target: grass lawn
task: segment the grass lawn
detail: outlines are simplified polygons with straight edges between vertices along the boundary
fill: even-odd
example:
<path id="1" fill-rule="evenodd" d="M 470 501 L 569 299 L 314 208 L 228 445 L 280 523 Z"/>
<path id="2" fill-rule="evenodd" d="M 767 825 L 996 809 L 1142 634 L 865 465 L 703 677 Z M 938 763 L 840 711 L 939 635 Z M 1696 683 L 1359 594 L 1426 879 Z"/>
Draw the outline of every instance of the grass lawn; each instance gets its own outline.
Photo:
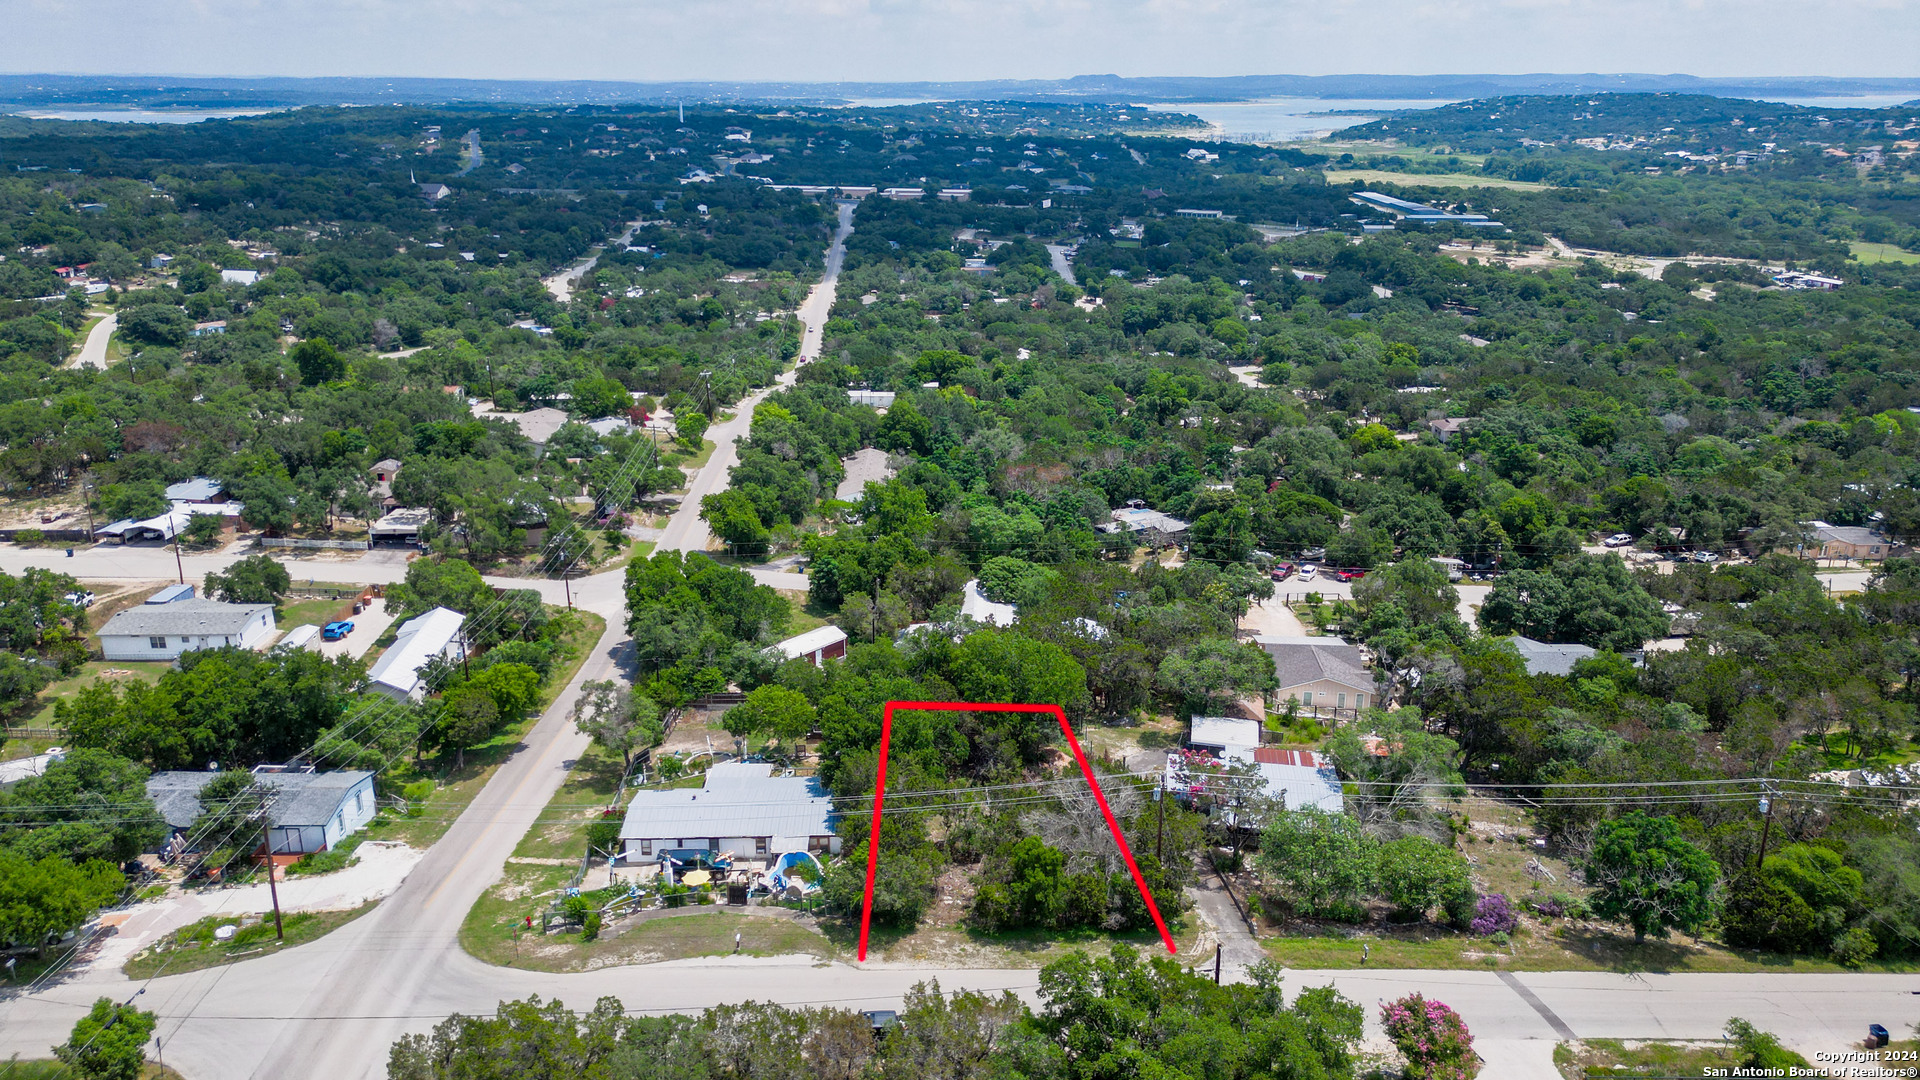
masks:
<path id="1" fill-rule="evenodd" d="M 624 762 L 596 745 L 590 745 L 588 751 L 576 761 L 537 822 L 529 828 L 514 852 L 516 858 L 564 858 L 576 860 L 585 854 L 587 826 L 601 817 L 601 809 L 611 801 L 622 777 Z"/>
<path id="2" fill-rule="evenodd" d="M 305 624 L 323 625 L 332 621 L 352 618 L 353 600 L 349 599 L 311 599 L 297 601 L 283 605 L 277 624 L 278 628 L 284 631 Z"/>
<path id="3" fill-rule="evenodd" d="M 1730 1045 L 1720 1042 L 1628 1042 L 1596 1039 L 1577 1043 L 1562 1043 L 1555 1047 L 1554 1062 L 1562 1076 L 1570 1080 L 1626 1075 L 1638 1077 L 1694 1077 L 1731 1074 L 1727 1072 L 1716 1073 L 1708 1070 L 1732 1070 L 1742 1059 Z"/>
<path id="4" fill-rule="evenodd" d="M 1850 247 L 1854 258 L 1861 263 L 1880 263 L 1885 262 L 1920 263 L 1920 252 L 1907 251 L 1894 244 L 1859 241 L 1852 241 Z"/>
<path id="5" fill-rule="evenodd" d="M 376 903 L 369 902 L 351 910 L 289 913 L 283 916 L 285 941 L 277 941 L 271 912 L 263 916 L 211 916 L 178 930 L 126 961 L 122 970 L 130 979 L 143 980 L 159 973 L 178 974 L 222 965 L 310 942 L 372 910 Z M 224 942 L 214 940 L 215 928 L 229 925 L 241 927 L 232 938 Z"/>
<path id="6" fill-rule="evenodd" d="M 782 590 L 778 591 L 788 602 L 791 612 L 791 620 L 788 635 L 797 635 L 828 624 L 835 613 L 823 605 L 813 604 L 810 590 Z"/>
<path id="7" fill-rule="evenodd" d="M 26 1059 L 14 1058 L 8 1060 L 5 1074 L 9 1080 L 68 1080 L 75 1075 L 66 1064 L 55 1059 Z M 145 1061 L 139 1075 L 139 1080 L 184 1080 L 181 1074 L 153 1061 Z"/>
<path id="8" fill-rule="evenodd" d="M 1325 177 L 1328 183 L 1352 182 L 1379 183 L 1442 188 L 1493 188 L 1536 191 L 1552 189 L 1554 185 L 1517 181 L 1471 173 L 1449 174 L 1428 174 L 1369 169 L 1326 170 Z"/>
<path id="9" fill-rule="evenodd" d="M 79 673 L 72 677 L 54 682 L 44 689 L 37 700 L 39 706 L 30 713 L 23 711 L 21 719 L 14 721 L 18 726 L 37 727 L 54 727 L 54 709 L 57 702 L 73 697 L 100 678 L 117 683 L 132 680 L 151 684 L 158 681 L 162 673 L 171 668 L 171 662 L 163 661 L 142 662 L 126 661 L 97 662 L 90 661 L 83 664 Z M 0 756 L 13 757 L 24 755 L 11 753 L 17 743 L 9 741 Z"/>
<path id="10" fill-rule="evenodd" d="M 401 841 L 422 850 L 439 839 L 476 796 L 525 735 L 538 721 L 541 712 L 571 681 L 605 630 L 605 619 L 590 612 L 576 611 L 577 627 L 566 639 L 569 657 L 557 668 L 543 695 L 541 706 L 527 719 L 480 746 L 467 750 L 463 768 L 453 769 L 453 757 L 444 753 L 422 767 L 438 784 L 419 817 L 395 819 L 393 826 L 379 832 L 378 839 Z"/>

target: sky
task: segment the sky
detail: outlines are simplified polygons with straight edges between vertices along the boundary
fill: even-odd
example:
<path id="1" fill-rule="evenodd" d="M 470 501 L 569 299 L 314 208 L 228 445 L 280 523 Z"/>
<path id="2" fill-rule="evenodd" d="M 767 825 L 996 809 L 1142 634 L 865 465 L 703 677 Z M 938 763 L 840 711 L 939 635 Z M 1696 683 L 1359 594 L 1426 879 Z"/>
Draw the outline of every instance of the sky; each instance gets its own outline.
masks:
<path id="1" fill-rule="evenodd" d="M 1735 75 L 1920 76 L 1920 0 L 303 0 L 0 0 L 0 25 L 7 29 L 0 67 L 11 72 L 734 81 L 882 81 L 1058 78 L 1081 74 L 1166 75 L 1625 72 Z"/>

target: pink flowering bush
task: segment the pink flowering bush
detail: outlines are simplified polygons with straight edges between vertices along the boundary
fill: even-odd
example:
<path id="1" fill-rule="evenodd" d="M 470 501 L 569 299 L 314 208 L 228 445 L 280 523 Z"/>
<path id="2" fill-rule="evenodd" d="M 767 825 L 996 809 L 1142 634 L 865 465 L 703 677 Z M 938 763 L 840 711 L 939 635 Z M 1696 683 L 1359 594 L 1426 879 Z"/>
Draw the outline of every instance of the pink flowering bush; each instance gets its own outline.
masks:
<path id="1" fill-rule="evenodd" d="M 1474 916 L 1470 923 L 1470 930 L 1478 936 L 1490 936 L 1497 933 L 1511 933 L 1518 924 L 1518 915 L 1504 894 L 1494 893 L 1482 897 L 1477 903 Z"/>
<path id="2" fill-rule="evenodd" d="M 1471 1080 L 1479 1074 L 1480 1062 L 1473 1050 L 1471 1035 L 1457 1013 L 1444 1003 L 1427 1000 L 1419 993 L 1382 1005 L 1381 1016 L 1384 1029 L 1406 1060 L 1405 1077 L 1409 1080 Z"/>

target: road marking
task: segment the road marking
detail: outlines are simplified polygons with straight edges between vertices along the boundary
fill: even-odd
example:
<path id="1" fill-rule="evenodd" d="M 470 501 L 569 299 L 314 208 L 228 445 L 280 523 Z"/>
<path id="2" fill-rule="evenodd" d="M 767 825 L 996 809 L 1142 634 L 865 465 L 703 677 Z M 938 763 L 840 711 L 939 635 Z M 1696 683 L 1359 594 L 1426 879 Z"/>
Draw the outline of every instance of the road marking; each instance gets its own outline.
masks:
<path id="1" fill-rule="evenodd" d="M 1557 1035 L 1563 1039 L 1571 1041 L 1578 1039 L 1572 1029 L 1547 1006 L 1532 990 L 1521 983 L 1513 973 L 1505 971 L 1497 972 L 1497 977 L 1524 1000 L 1544 1019 Z"/>

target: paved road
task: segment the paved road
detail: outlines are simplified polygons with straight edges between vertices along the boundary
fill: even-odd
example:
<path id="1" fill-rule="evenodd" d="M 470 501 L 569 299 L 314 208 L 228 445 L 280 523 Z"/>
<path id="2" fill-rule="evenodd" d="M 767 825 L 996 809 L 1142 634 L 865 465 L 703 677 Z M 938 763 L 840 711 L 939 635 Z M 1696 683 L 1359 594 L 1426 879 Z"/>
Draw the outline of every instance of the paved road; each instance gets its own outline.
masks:
<path id="1" fill-rule="evenodd" d="M 1046 244 L 1045 246 L 1049 254 L 1052 269 L 1069 284 L 1077 284 L 1071 263 L 1071 259 L 1077 248 L 1071 245 Z"/>
<path id="2" fill-rule="evenodd" d="M 708 429 L 707 436 L 717 447 L 704 468 L 690 483 L 680 507 L 656 544 L 657 551 L 706 551 L 714 539 L 706 523 L 697 516 L 701 499 L 726 489 L 731 468 L 739 461 L 736 441 L 748 433 L 754 408 L 772 392 L 792 385 L 797 377 L 797 369 L 780 374 L 774 386 L 755 391 L 736 405 L 731 414 Z M 798 310 L 805 329 L 798 362 L 802 364 L 819 356 L 824 327 L 833 306 L 839 273 L 844 259 L 846 239 L 852 230 L 853 203 L 838 203 L 839 225 L 827 254 L 823 278 L 810 291 Z M 756 579 L 779 588 L 806 588 L 804 576 L 794 574 L 777 575 L 794 583 L 775 582 L 767 572 L 758 572 Z"/>
<path id="3" fill-rule="evenodd" d="M 549 277 L 543 281 L 545 286 L 559 303 L 570 302 L 572 290 L 583 277 L 596 266 L 607 245 L 595 245 L 591 254 L 569 268 Z M 628 224 L 621 235 L 611 242 L 624 248 L 640 226 L 640 222 L 636 221 Z"/>
<path id="4" fill-rule="evenodd" d="M 91 367 L 104 371 L 108 365 L 107 352 L 109 340 L 117 328 L 117 313 L 108 315 L 92 326 L 79 354 L 70 366 L 76 368 Z"/>

